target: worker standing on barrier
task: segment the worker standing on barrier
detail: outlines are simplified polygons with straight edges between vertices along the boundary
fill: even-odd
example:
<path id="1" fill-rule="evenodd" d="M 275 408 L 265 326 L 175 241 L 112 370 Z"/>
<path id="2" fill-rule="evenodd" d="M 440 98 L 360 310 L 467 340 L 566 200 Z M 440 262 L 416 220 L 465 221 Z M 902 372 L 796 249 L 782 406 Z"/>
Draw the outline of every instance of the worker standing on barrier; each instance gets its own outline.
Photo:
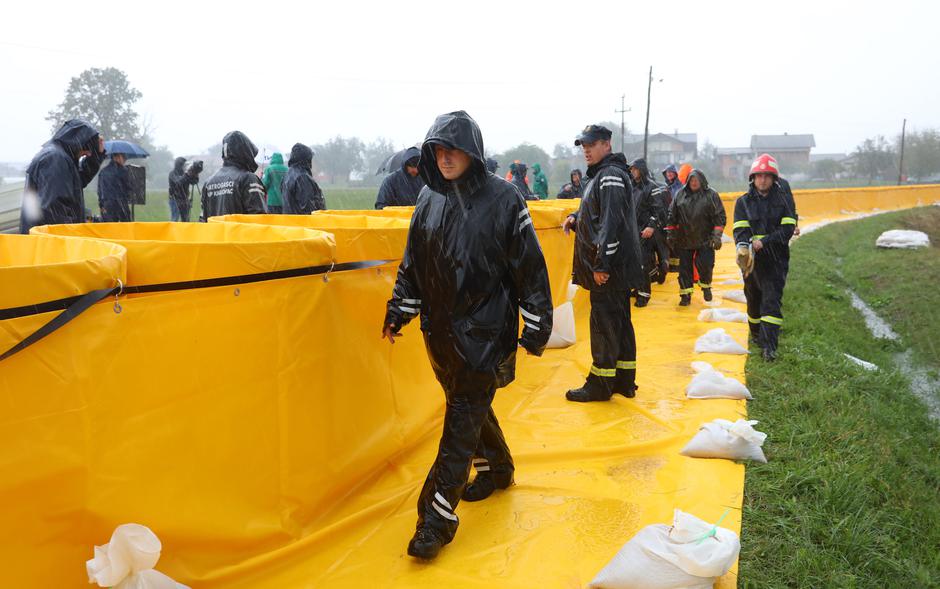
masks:
<path id="1" fill-rule="evenodd" d="M 563 226 L 566 234 L 574 227 L 575 233 L 573 283 L 590 291 L 590 330 L 592 365 L 583 387 L 567 391 L 566 399 L 577 402 L 606 401 L 616 392 L 630 398 L 635 396 L 636 364 L 636 340 L 630 314 L 630 291 L 643 285 L 642 264 L 631 182 L 627 163 L 622 153 L 612 153 L 610 141 L 612 131 L 600 125 L 588 125 L 575 140 L 575 145 L 581 147 L 587 164 L 587 182 L 578 212 L 568 217 Z"/>
<path id="2" fill-rule="evenodd" d="M 232 131 L 223 138 L 222 149 L 223 167 L 207 180 L 202 189 L 202 214 L 199 221 L 206 222 L 209 217 L 233 214 L 262 214 L 266 212 L 264 202 L 265 191 L 261 181 L 255 173 L 258 167 L 255 159 L 259 150 L 241 131 Z"/>
<path id="3" fill-rule="evenodd" d="M 798 219 L 792 193 L 779 182 L 779 172 L 776 159 L 764 153 L 752 165 L 749 176 L 750 184 L 749 191 L 736 200 L 733 227 L 739 265 L 744 276 L 744 291 L 747 302 L 747 312 L 752 340 L 763 350 L 763 359 L 773 362 L 777 357 L 779 331 L 783 322 L 782 301 L 789 265 L 789 242 L 797 225 Z"/>
<path id="4" fill-rule="evenodd" d="M 20 232 L 26 234 L 34 226 L 50 224 L 81 223 L 85 221 L 85 211 L 83 189 L 96 175 L 106 155 L 104 141 L 95 127 L 80 118 L 66 121 L 62 126 L 34 157 L 26 170 L 26 178 L 20 216 Z"/>
<path id="5" fill-rule="evenodd" d="M 670 210 L 666 229 L 669 246 L 678 253 L 679 261 L 680 306 L 690 306 L 693 291 L 694 273 L 693 268 L 699 272 L 699 286 L 702 290 L 705 301 L 712 301 L 712 278 L 715 260 L 715 251 L 721 249 L 723 231 L 726 224 L 726 214 L 718 193 L 708 187 L 707 180 L 701 170 L 693 169 L 689 174 L 685 185 L 673 201 Z"/>
<path id="6" fill-rule="evenodd" d="M 455 510 L 460 500 L 477 501 L 513 484 L 513 459 L 491 406 L 496 390 L 514 380 L 516 352 L 520 345 L 531 355 L 541 355 L 552 331 L 552 301 L 545 261 L 526 203 L 513 185 L 486 171 L 482 136 L 476 122 L 464 111 L 440 115 L 429 130 L 422 147 L 419 170 L 427 185 L 421 192 L 412 217 L 407 242 L 383 325 L 383 337 L 394 343 L 404 325 L 420 314 L 420 322 L 431 365 L 447 399 L 439 451 L 419 496 L 417 529 L 407 548 L 410 556 L 431 560 L 454 537 L 459 523 Z M 467 486 L 471 465 L 478 472 L 473 482 Z M 525 325 L 519 338 L 519 313 Z"/>
<path id="7" fill-rule="evenodd" d="M 664 201 L 664 210 L 668 212 L 671 207 L 671 203 L 681 190 L 683 185 L 679 178 L 679 172 L 677 167 L 673 164 L 669 164 L 662 172 L 669 192 L 663 193 Z M 669 248 L 667 243 L 666 247 L 668 254 L 669 272 L 678 272 L 679 266 L 679 262 L 678 255 Z M 666 235 L 665 226 L 659 231 L 662 242 L 666 243 Z"/>
<path id="8" fill-rule="evenodd" d="M 313 149 L 303 144 L 297 142 L 292 148 L 288 163 L 288 172 L 281 185 L 282 198 L 285 214 L 308 215 L 314 211 L 326 209 L 326 205 L 324 195 L 313 177 L 312 169 Z"/>
<path id="9" fill-rule="evenodd" d="M 664 240 L 658 240 L 657 232 L 664 226 L 667 209 L 663 208 L 663 192 L 667 190 L 653 181 L 644 158 L 639 158 L 628 164 L 633 184 L 632 196 L 636 213 L 636 221 L 640 237 L 641 252 L 643 256 L 643 285 L 635 291 L 635 307 L 645 307 L 651 299 L 651 284 L 654 279 L 660 284 L 664 283 L 668 270 L 668 255 Z"/>
<path id="10" fill-rule="evenodd" d="M 420 150 L 415 147 L 409 147 L 402 158 L 401 168 L 388 175 L 383 181 L 379 189 L 374 209 L 382 209 L 387 206 L 415 206 L 418 195 L 425 184 L 419 174 L 418 165 Z"/>

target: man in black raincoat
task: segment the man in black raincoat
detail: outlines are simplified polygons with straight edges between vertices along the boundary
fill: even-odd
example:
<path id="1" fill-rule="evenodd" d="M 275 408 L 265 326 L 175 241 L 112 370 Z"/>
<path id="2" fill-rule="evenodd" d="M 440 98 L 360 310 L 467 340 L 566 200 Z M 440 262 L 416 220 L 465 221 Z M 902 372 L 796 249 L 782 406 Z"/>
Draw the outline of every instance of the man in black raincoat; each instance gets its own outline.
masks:
<path id="1" fill-rule="evenodd" d="M 699 286 L 702 290 L 705 301 L 712 301 L 711 284 L 715 260 L 715 251 L 722 247 L 722 236 L 727 217 L 718 193 L 709 188 L 707 180 L 700 170 L 694 169 L 690 174 L 684 187 L 673 201 L 669 213 L 666 230 L 670 247 L 679 255 L 679 264 L 680 306 L 689 306 L 694 288 L 694 277 L 693 264 L 699 275 Z"/>
<path id="2" fill-rule="evenodd" d="M 643 271 L 644 285 L 636 290 L 635 307 L 645 307 L 651 299 L 651 284 L 654 279 L 662 285 L 668 272 L 668 252 L 664 238 L 656 234 L 664 227 L 667 210 L 663 206 L 664 202 L 663 193 L 669 191 L 652 180 L 645 159 L 639 158 L 630 163 L 630 172 L 633 183 L 633 198 L 637 216 L 636 220 L 638 228 L 644 267 Z"/>
<path id="3" fill-rule="evenodd" d="M 498 161 L 492 158 L 486 158 L 486 169 L 488 173 L 496 174 L 499 167 Z"/>
<path id="4" fill-rule="evenodd" d="M 133 189 L 129 173 L 125 166 L 126 156 L 122 154 L 112 154 L 110 163 L 101 170 L 98 175 L 98 185 L 97 190 L 102 222 L 131 222 L 129 199 Z"/>
<path id="5" fill-rule="evenodd" d="M 744 286 L 751 337 L 763 351 L 763 358 L 768 362 L 777 358 L 779 332 L 783 322 L 782 311 L 782 299 L 789 267 L 789 242 L 794 234 L 798 221 L 794 199 L 788 185 L 781 182 L 776 160 L 767 154 L 763 154 L 752 164 L 749 191 L 737 199 L 734 211 L 734 239 L 740 256 L 751 257 L 750 271 L 744 267 Z"/>
<path id="6" fill-rule="evenodd" d="M 27 169 L 20 220 L 20 232 L 25 234 L 34 226 L 52 224 L 85 222 L 85 211 L 83 189 L 96 175 L 105 156 L 104 142 L 99 133 L 91 124 L 80 119 L 71 119 L 64 124 L 33 158 Z"/>
<path id="7" fill-rule="evenodd" d="M 323 194 L 313 177 L 312 170 L 313 152 L 311 148 L 298 142 L 292 148 L 288 164 L 289 168 L 281 186 L 282 200 L 285 214 L 307 215 L 316 210 L 323 210 L 327 208 Z"/>
<path id="8" fill-rule="evenodd" d="M 192 203 L 190 192 L 190 187 L 198 184 L 201 167 L 201 162 L 196 162 L 189 169 L 185 169 L 186 159 L 178 156 L 174 161 L 174 167 L 168 177 L 169 199 L 172 221 L 189 222 Z"/>
<path id="9" fill-rule="evenodd" d="M 207 180 L 202 189 L 202 214 L 199 221 L 205 222 L 209 217 L 233 214 L 265 214 L 264 197 L 265 193 L 262 182 L 255 173 L 258 167 L 255 158 L 259 152 L 257 148 L 241 131 L 232 131 L 223 137 L 223 167 Z"/>
<path id="10" fill-rule="evenodd" d="M 401 168 L 388 175 L 383 181 L 379 189 L 374 209 L 382 209 L 387 206 L 414 206 L 418 196 L 425 183 L 419 175 L 418 162 L 421 152 L 417 147 L 409 147 L 402 158 Z"/>
<path id="11" fill-rule="evenodd" d="M 611 130 L 599 125 L 588 125 L 576 139 L 575 146 L 581 146 L 587 163 L 587 183 L 577 214 L 569 216 L 563 225 L 566 233 L 573 227 L 576 232 L 573 267 L 573 283 L 590 291 L 591 310 L 590 327 L 592 365 L 583 387 L 567 391 L 566 399 L 577 402 L 606 401 L 616 392 L 632 398 L 636 394 L 636 340 L 630 314 L 630 291 L 643 285 L 642 264 L 631 180 L 623 153 L 612 153 L 610 144 Z"/>
<path id="12" fill-rule="evenodd" d="M 515 167 L 513 171 L 511 183 L 518 189 L 525 200 L 539 200 L 537 196 L 533 193 L 526 182 L 527 170 L 526 164 L 522 163 L 515 163 Z"/>
<path id="13" fill-rule="evenodd" d="M 427 185 L 421 192 L 411 222 L 407 243 L 384 323 L 383 336 L 394 342 L 403 326 L 419 314 L 429 359 L 447 400 L 439 451 L 419 497 L 417 530 L 408 547 L 409 555 L 430 560 L 454 537 L 459 522 L 455 510 L 460 500 L 481 501 L 498 488 L 506 488 L 513 483 L 514 464 L 491 405 L 496 390 L 514 380 L 516 351 L 520 345 L 533 355 L 541 355 L 552 330 L 552 301 L 545 261 L 525 202 L 511 184 L 486 171 L 482 136 L 476 122 L 463 110 L 439 116 L 426 135 L 418 168 Z M 478 472 L 472 484 L 467 486 L 471 465 Z M 519 339 L 519 313 L 525 326 Z"/>
<path id="14" fill-rule="evenodd" d="M 570 172 L 570 182 L 564 185 L 561 191 L 557 194 L 557 198 L 562 199 L 568 199 L 581 198 L 583 193 L 582 177 L 582 173 L 579 169 L 575 169 Z"/>

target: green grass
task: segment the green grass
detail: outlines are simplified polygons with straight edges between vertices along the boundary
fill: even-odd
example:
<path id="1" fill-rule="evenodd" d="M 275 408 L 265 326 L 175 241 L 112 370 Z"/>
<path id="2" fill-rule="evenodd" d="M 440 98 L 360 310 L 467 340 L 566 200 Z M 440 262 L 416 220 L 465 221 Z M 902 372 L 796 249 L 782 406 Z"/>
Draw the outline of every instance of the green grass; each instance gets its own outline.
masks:
<path id="1" fill-rule="evenodd" d="M 749 414 L 770 437 L 765 447 L 770 463 L 747 468 L 740 576 L 740 587 L 911 588 L 940 587 L 940 427 L 927 417 L 925 406 L 910 393 L 908 379 L 894 368 L 893 355 L 911 346 L 917 358 L 936 366 L 940 257 L 936 247 L 918 251 L 887 251 L 875 249 L 874 240 L 882 230 L 925 225 L 940 239 L 940 209 L 924 208 L 831 226 L 800 238 L 793 247 L 790 276 L 785 298 L 785 329 L 781 341 L 781 360 L 767 365 L 753 355 L 747 365 L 748 383 L 756 399 L 749 403 Z M 901 343 L 873 339 L 858 312 L 851 306 L 845 289 L 851 288 L 876 307 L 902 337 Z M 880 371 L 868 372 L 845 361 L 843 351 L 879 365 Z"/>

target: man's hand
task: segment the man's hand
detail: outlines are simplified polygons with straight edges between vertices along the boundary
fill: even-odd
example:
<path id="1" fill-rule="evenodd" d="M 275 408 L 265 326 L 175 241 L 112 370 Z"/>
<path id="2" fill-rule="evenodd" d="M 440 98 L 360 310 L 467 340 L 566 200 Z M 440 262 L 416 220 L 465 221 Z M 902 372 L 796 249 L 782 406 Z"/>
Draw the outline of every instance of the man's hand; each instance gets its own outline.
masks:
<path id="1" fill-rule="evenodd" d="M 762 249 L 763 245 L 761 240 L 753 240 L 752 243 L 752 247 L 755 253 Z"/>
<path id="2" fill-rule="evenodd" d="M 383 328 L 382 335 L 382 339 L 388 339 L 393 345 L 395 342 L 395 337 L 403 337 L 401 333 L 398 333 L 393 325 L 389 324 Z"/>
<path id="3" fill-rule="evenodd" d="M 654 233 L 654 229 L 651 227 L 646 227 L 641 233 L 641 237 L 644 239 L 648 239 L 652 237 Z"/>
<path id="4" fill-rule="evenodd" d="M 593 272 L 594 282 L 599 286 L 603 285 L 607 283 L 609 279 L 609 273 L 603 272 Z"/>
<path id="5" fill-rule="evenodd" d="M 800 229 L 798 225 L 794 228 L 793 236 L 799 236 L 800 234 Z"/>
<path id="6" fill-rule="evenodd" d="M 565 236 L 569 235 L 576 222 L 576 217 L 569 215 L 566 219 L 563 224 L 563 229 Z"/>

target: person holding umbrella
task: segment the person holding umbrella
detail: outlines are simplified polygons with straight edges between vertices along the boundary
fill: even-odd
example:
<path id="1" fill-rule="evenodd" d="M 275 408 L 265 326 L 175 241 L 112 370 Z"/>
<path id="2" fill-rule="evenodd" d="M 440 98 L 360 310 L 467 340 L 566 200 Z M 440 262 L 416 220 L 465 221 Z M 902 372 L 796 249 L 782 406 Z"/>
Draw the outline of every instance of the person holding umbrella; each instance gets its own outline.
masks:
<path id="1" fill-rule="evenodd" d="M 110 163 L 102 169 L 98 175 L 98 183 L 97 190 L 102 222 L 128 222 L 132 221 L 129 203 L 129 198 L 132 192 L 132 186 L 129 173 L 125 166 L 127 156 L 122 153 L 111 153 Z"/>
<path id="2" fill-rule="evenodd" d="M 421 153 L 417 147 L 410 147 L 390 158 L 387 166 L 392 168 L 396 161 L 401 160 L 400 168 L 395 170 L 384 179 L 379 189 L 375 204 L 375 209 L 382 209 L 388 206 L 412 206 L 416 204 L 418 195 L 425 184 L 418 171 L 418 163 Z"/>

